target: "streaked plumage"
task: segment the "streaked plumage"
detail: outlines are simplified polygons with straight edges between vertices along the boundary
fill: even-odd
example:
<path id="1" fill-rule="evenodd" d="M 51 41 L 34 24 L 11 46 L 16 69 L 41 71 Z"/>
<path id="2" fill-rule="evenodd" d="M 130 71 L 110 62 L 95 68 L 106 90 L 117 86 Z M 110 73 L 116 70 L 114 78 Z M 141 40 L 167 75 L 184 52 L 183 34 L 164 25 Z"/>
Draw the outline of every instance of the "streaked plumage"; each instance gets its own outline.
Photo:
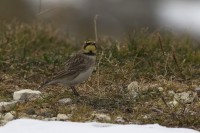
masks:
<path id="1" fill-rule="evenodd" d="M 96 49 L 95 42 L 90 41 L 86 41 L 88 42 L 85 42 L 82 52 L 77 54 L 73 56 L 67 61 L 65 65 L 65 69 L 61 71 L 54 76 L 49 80 L 47 80 L 44 84 L 43 83 L 39 89 L 43 88 L 49 85 L 59 83 L 69 86 L 71 88 L 75 95 L 79 95 L 74 86 L 77 84 L 81 83 L 89 78 L 89 77 L 92 73 L 95 64 L 96 56 Z"/>

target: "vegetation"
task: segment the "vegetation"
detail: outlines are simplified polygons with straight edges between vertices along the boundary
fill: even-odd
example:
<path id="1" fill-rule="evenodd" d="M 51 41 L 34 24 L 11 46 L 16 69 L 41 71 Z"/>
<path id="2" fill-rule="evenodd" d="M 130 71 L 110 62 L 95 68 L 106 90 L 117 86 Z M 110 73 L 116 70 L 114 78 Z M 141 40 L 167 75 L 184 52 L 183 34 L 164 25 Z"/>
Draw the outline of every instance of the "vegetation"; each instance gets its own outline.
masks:
<path id="1" fill-rule="evenodd" d="M 32 102 L 21 103 L 15 109 L 18 118 L 22 117 L 31 112 L 38 116 L 53 117 L 59 113 L 72 114 L 71 121 L 90 121 L 94 119 L 91 113 L 96 112 L 109 114 L 112 119 L 108 122 L 116 123 L 116 117 L 121 116 L 125 121 L 125 123 L 138 123 L 142 124 L 153 123 L 158 123 L 166 126 L 195 128 L 200 131 L 200 112 L 199 114 L 200 104 L 198 98 L 192 102 L 186 104 L 181 102 L 176 106 L 169 106 L 168 102 L 173 101 L 173 97 L 169 95 L 169 91 L 173 91 L 176 93 L 191 90 L 191 91 L 200 86 L 200 45 L 196 42 L 186 35 L 176 36 L 171 33 L 166 31 L 158 32 L 149 32 L 147 28 L 131 32 L 123 41 L 118 41 L 106 38 L 101 38 L 97 44 L 99 49 L 97 57 L 96 69 L 90 79 L 86 82 L 77 86 L 79 92 L 82 97 L 76 97 L 65 87 L 57 85 L 50 86 L 43 91 L 43 98 Z M 44 80 L 63 67 L 64 62 L 75 52 L 80 49 L 82 40 L 75 41 L 63 33 L 60 33 L 50 25 L 38 23 L 29 24 L 25 24 L 14 21 L 10 23 L 1 23 L 0 34 L 0 101 L 8 101 L 12 99 L 12 95 L 14 91 L 22 89 L 37 89 Z M 135 98 L 133 98 L 126 87 L 133 81 L 139 82 L 139 95 Z M 71 105 L 62 106 L 58 105 L 58 100 L 64 98 L 70 98 L 74 101 Z M 158 87 L 162 87 L 164 91 L 159 91 Z"/>

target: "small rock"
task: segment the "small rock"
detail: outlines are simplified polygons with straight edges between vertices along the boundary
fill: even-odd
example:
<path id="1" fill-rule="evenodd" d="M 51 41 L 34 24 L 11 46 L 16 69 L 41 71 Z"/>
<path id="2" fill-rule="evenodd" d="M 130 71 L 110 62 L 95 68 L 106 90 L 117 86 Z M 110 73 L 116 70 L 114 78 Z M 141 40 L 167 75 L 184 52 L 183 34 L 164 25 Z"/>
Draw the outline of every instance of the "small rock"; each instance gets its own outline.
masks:
<path id="1" fill-rule="evenodd" d="M 146 114 L 145 116 L 144 114 L 143 119 L 148 119 L 149 118 Z"/>
<path id="2" fill-rule="evenodd" d="M 40 91 L 36 91 L 28 89 L 23 89 L 25 90 L 22 90 L 14 92 L 13 99 L 17 101 L 25 101 L 34 100 L 40 97 L 41 92 Z"/>
<path id="3" fill-rule="evenodd" d="M 165 91 L 164 90 L 164 88 L 162 87 L 158 87 L 158 90 L 161 92 Z"/>
<path id="4" fill-rule="evenodd" d="M 6 111 L 10 111 L 15 107 L 17 102 L 15 101 L 11 101 L 13 102 L 0 102 L 0 112 Z"/>
<path id="5" fill-rule="evenodd" d="M 92 116 L 96 119 L 100 121 L 111 121 L 111 117 L 110 116 L 105 114 L 93 113 Z"/>
<path id="6" fill-rule="evenodd" d="M 15 116 L 16 116 L 16 112 L 14 111 L 10 111 L 11 114 Z"/>
<path id="7" fill-rule="evenodd" d="M 4 120 L 0 120 L 0 126 L 4 126 L 8 121 Z"/>
<path id="8" fill-rule="evenodd" d="M 65 114 L 58 114 L 57 117 L 59 120 L 68 120 L 70 118 Z"/>
<path id="9" fill-rule="evenodd" d="M 120 123 L 125 123 L 125 120 L 120 116 L 118 116 L 115 120 L 115 122 Z"/>
<path id="10" fill-rule="evenodd" d="M 174 100 L 169 102 L 168 105 L 172 107 L 176 107 L 179 103 L 174 99 Z"/>
<path id="11" fill-rule="evenodd" d="M 12 113 L 8 112 L 9 113 L 6 113 L 3 119 L 6 121 L 10 121 L 14 119 L 14 115 Z"/>
<path id="12" fill-rule="evenodd" d="M 72 99 L 70 98 L 63 98 L 65 99 L 61 99 L 57 102 L 61 105 L 68 105 L 72 103 Z"/>
<path id="13" fill-rule="evenodd" d="M 183 103 L 189 103 L 193 102 L 197 95 L 197 93 L 196 92 L 188 91 L 186 92 L 184 92 L 178 93 L 174 95 L 174 99 Z"/>
<path id="14" fill-rule="evenodd" d="M 46 121 L 50 121 L 50 118 L 45 118 L 42 120 Z"/>
<path id="15" fill-rule="evenodd" d="M 138 96 L 139 86 L 137 81 L 134 81 L 128 85 L 128 90 L 133 97 L 134 98 Z"/>
<path id="16" fill-rule="evenodd" d="M 37 118 L 37 115 L 31 115 L 31 118 Z"/>
<path id="17" fill-rule="evenodd" d="M 176 93 L 172 90 L 168 91 L 168 93 L 169 96 L 174 96 L 175 94 Z"/>

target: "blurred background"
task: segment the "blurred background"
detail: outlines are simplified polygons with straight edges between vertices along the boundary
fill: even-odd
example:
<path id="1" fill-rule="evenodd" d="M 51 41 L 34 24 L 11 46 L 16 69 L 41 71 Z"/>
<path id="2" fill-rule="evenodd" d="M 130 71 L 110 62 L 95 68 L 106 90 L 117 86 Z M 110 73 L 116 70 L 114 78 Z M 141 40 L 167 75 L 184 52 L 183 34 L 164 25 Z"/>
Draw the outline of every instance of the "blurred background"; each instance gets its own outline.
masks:
<path id="1" fill-rule="evenodd" d="M 200 0 L 150 0 L 92 0 L 0 0 L 0 21 L 11 21 L 15 19 L 28 23 L 32 23 L 36 21 L 40 21 L 54 25 L 58 30 L 60 32 L 67 32 L 71 36 L 83 38 L 94 38 L 94 25 L 93 20 L 95 15 L 98 14 L 99 15 L 97 24 L 98 32 L 99 36 L 108 36 L 116 39 L 120 39 L 124 37 L 129 32 L 131 32 L 131 30 L 143 27 L 147 27 L 153 31 L 162 29 L 169 30 L 177 34 L 181 34 L 186 32 L 193 37 L 198 40 L 200 36 Z"/>

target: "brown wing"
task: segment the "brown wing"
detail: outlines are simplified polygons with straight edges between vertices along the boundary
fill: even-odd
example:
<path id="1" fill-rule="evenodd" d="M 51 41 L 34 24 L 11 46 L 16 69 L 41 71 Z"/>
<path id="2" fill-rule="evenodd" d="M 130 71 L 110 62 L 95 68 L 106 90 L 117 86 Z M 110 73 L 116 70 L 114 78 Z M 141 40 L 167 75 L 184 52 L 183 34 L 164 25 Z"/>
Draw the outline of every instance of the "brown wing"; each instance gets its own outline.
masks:
<path id="1" fill-rule="evenodd" d="M 80 67 L 83 63 L 85 66 L 86 61 L 85 56 L 81 54 L 77 54 L 73 56 L 65 63 L 65 70 L 70 71 L 70 70 L 74 70 L 74 67 L 78 67 L 80 64 Z"/>
<path id="2" fill-rule="evenodd" d="M 72 57 L 67 61 L 65 65 L 65 69 L 62 71 L 61 71 L 52 78 L 51 81 L 53 80 L 65 78 L 68 78 L 68 80 L 71 80 L 78 76 L 81 72 L 87 70 L 88 68 L 88 62 L 83 55 L 79 54 L 76 55 Z"/>

